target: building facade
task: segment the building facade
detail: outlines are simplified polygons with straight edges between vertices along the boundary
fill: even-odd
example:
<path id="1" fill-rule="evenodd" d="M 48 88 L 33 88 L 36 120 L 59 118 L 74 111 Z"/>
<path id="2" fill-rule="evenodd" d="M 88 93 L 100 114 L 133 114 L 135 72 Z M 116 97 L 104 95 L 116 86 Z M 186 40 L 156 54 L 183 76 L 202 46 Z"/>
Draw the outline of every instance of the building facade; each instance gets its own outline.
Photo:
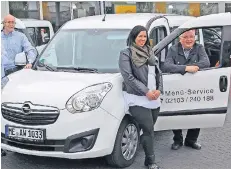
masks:
<path id="1" fill-rule="evenodd" d="M 2 18 L 9 13 L 13 15 L 18 18 L 31 18 L 49 20 L 52 24 L 55 29 L 56 30 L 66 22 L 72 19 L 87 16 L 97 15 L 101 14 L 126 13 L 164 13 L 185 15 L 196 16 L 206 15 L 216 13 L 227 12 L 231 12 L 231 2 L 205 2 L 201 3 L 183 2 L 133 2 L 105 1 L 56 1 L 1 1 L 1 18 Z"/>

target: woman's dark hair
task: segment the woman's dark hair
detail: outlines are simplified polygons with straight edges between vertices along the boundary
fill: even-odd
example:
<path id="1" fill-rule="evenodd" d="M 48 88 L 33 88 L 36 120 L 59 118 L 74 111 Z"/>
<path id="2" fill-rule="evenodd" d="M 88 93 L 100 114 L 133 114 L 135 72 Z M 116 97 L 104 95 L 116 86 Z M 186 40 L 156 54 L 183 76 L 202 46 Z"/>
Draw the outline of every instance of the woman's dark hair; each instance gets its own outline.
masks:
<path id="1" fill-rule="evenodd" d="M 145 44 L 146 45 L 150 45 L 150 43 L 147 30 L 144 26 L 138 25 L 134 27 L 131 31 L 127 39 L 127 46 L 131 46 L 133 42 L 134 44 L 135 42 L 135 40 L 140 32 L 142 31 L 146 31 L 147 36 L 147 40 Z"/>

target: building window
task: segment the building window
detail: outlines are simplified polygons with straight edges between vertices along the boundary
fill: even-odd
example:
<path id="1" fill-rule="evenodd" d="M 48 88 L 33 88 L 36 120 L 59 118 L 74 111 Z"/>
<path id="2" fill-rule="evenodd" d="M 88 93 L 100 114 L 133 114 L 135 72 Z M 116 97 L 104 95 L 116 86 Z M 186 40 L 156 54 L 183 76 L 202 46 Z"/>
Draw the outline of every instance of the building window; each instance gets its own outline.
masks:
<path id="1" fill-rule="evenodd" d="M 89 16 L 98 15 L 100 14 L 100 2 L 98 1 L 78 2 L 74 1 L 76 2 L 72 2 L 73 18 L 77 18 Z"/>
<path id="2" fill-rule="evenodd" d="M 231 3 L 225 3 L 225 12 L 231 12 Z"/>
<path id="3" fill-rule="evenodd" d="M 136 5 L 136 9 L 137 11 L 135 12 L 140 13 L 150 13 L 154 12 L 154 6 L 152 2 L 137 2 Z"/>
<path id="4" fill-rule="evenodd" d="M 40 18 L 39 9 L 39 2 L 33 1 L 9 1 L 9 10 L 10 14 L 16 17 L 17 18 L 29 18 L 38 19 Z"/>
<path id="5" fill-rule="evenodd" d="M 185 15 L 189 15 L 189 3 L 167 3 L 166 6 L 167 10 L 166 8 L 166 13 L 172 14 Z"/>
<path id="6" fill-rule="evenodd" d="M 215 14 L 218 13 L 218 3 L 201 3 L 200 6 L 200 13 L 201 17 L 203 15 Z"/>
<path id="7" fill-rule="evenodd" d="M 137 5 L 136 5 L 137 3 L 133 1 L 115 1 L 109 2 L 111 1 L 107 1 L 105 2 L 106 12 L 109 13 L 121 14 L 126 13 L 136 13 L 137 11 Z"/>
<path id="8" fill-rule="evenodd" d="M 71 13 L 70 2 L 67 2 L 63 1 L 59 2 L 55 1 L 57 2 L 42 2 L 43 4 L 43 17 L 45 20 L 49 20 L 51 22 L 54 29 L 56 31 L 65 23 L 70 20 L 71 20 Z"/>

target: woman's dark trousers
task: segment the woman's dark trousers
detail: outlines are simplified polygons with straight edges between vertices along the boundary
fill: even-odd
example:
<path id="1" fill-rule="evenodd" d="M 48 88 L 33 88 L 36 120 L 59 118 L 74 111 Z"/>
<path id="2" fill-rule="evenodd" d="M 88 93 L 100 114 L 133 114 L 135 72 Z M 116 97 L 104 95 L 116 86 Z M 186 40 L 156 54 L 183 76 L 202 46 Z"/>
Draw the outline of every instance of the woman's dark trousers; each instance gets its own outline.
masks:
<path id="1" fill-rule="evenodd" d="M 145 161 L 146 165 L 155 163 L 154 144 L 154 125 L 156 122 L 160 109 L 161 108 L 154 109 L 150 109 L 139 106 L 131 106 L 129 109 L 130 112 L 135 120 L 139 125 L 140 128 L 142 129 L 143 133 L 141 137 L 141 143 L 143 147 L 145 154 Z"/>

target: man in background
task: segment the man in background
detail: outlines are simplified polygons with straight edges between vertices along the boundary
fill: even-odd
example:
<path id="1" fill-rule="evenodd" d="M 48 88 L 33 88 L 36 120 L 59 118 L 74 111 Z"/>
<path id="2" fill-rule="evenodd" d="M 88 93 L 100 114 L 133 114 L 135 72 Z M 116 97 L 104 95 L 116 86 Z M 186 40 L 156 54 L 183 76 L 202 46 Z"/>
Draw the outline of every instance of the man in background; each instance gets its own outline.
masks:
<path id="1" fill-rule="evenodd" d="M 22 33 L 17 31 L 15 31 L 15 17 L 9 14 L 4 18 L 3 25 L 3 29 L 1 33 L 1 40 L 4 51 L 4 55 L 3 64 L 6 76 L 11 73 L 15 72 L 21 69 L 23 67 L 16 66 L 15 63 L 15 56 L 19 53 L 24 52 L 27 54 L 27 58 L 28 62 L 25 68 L 30 69 L 37 55 L 37 51 L 36 50 L 29 41 L 27 37 Z"/>

